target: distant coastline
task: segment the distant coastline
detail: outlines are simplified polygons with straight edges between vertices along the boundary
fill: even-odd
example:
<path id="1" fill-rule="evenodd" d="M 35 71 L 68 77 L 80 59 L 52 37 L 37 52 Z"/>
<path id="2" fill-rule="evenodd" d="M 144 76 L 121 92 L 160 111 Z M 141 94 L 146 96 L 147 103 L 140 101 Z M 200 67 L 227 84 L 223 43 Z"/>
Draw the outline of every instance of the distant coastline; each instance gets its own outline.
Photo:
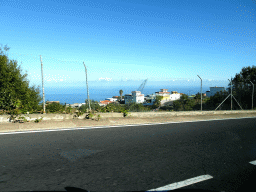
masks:
<path id="1" fill-rule="evenodd" d="M 86 87 L 74 88 L 71 87 L 67 88 L 49 88 L 45 87 L 45 101 L 60 101 L 63 105 L 66 101 L 67 104 L 80 103 L 84 103 L 87 98 L 87 91 Z M 132 93 L 131 92 L 131 91 L 135 91 L 139 87 L 131 86 L 127 86 L 119 87 L 121 86 L 108 87 L 104 87 L 93 86 L 89 87 L 89 99 L 97 101 L 104 100 L 107 98 L 111 98 L 114 96 L 120 96 L 119 91 L 121 88 L 123 91 L 123 95 Z M 169 92 L 173 91 L 177 91 L 180 93 L 182 93 L 190 95 L 195 94 L 200 91 L 200 86 L 188 87 L 176 86 L 178 87 L 170 86 L 153 86 L 149 87 L 145 87 L 143 91 L 142 92 L 145 96 L 151 94 L 153 94 L 163 88 L 168 90 Z M 209 90 L 209 87 L 204 87 L 203 86 L 202 91 L 204 93 Z"/>

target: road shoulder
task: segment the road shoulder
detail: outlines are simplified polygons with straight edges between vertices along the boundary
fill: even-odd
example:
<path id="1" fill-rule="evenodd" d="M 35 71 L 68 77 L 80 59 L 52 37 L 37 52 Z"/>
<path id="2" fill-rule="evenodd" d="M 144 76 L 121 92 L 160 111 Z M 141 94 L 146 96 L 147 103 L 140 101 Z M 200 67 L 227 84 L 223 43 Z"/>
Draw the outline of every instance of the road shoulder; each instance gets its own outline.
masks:
<path id="1" fill-rule="evenodd" d="M 207 120 L 220 119 L 224 119 L 245 118 L 249 118 L 256 117 L 256 113 L 251 113 L 249 114 L 242 114 L 208 115 L 186 116 L 178 116 L 174 117 L 172 116 L 168 116 L 149 118 L 124 117 L 122 118 L 112 118 L 100 119 L 99 121 L 95 120 L 87 119 L 81 119 L 59 120 L 50 120 L 42 121 L 38 123 L 33 122 L 17 123 L 0 123 L 0 132 L 14 132 L 21 131 L 38 130 L 53 129 L 66 128 L 89 127 L 93 127 L 106 126 L 106 127 L 115 125 L 140 124 L 150 124 L 161 123 L 174 122 L 197 121 Z"/>

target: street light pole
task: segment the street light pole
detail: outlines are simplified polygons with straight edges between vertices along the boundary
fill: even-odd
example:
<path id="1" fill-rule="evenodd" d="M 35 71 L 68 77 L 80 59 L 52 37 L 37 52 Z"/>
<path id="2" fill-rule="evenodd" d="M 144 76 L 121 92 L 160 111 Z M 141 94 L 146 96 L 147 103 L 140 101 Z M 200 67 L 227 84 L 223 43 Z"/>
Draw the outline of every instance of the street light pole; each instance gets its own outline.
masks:
<path id="1" fill-rule="evenodd" d="M 199 75 L 197 75 L 201 80 L 201 112 L 202 110 L 202 80 Z"/>
<path id="2" fill-rule="evenodd" d="M 252 111 L 253 109 L 253 100 L 254 88 L 254 84 L 250 81 L 253 86 L 252 97 Z"/>
<path id="3" fill-rule="evenodd" d="M 91 112 L 90 102 L 89 95 L 88 83 L 87 78 L 87 69 L 84 63 L 85 62 L 83 62 L 85 69 L 86 77 L 87 91 L 87 97 L 89 108 L 89 112 Z"/>
<path id="4" fill-rule="evenodd" d="M 42 85 L 43 99 L 43 114 L 45 114 L 45 99 L 44 88 L 43 75 L 43 64 L 42 59 L 40 54 L 41 67 L 41 71 L 42 81 Z"/>
<path id="5" fill-rule="evenodd" d="M 253 87 L 252 94 L 252 111 L 253 109 L 253 102 L 254 88 L 254 84 L 249 80 Z M 249 78 L 248 76 L 245 80 L 246 81 L 248 81 L 248 77 Z"/>

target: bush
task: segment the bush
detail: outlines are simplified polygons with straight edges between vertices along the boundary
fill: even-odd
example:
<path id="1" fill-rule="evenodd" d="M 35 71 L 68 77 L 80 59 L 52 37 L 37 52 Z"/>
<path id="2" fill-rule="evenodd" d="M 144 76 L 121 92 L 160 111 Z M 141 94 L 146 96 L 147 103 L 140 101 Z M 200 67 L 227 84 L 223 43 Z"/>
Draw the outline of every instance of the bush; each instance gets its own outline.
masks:
<path id="1" fill-rule="evenodd" d="M 136 112 L 141 112 L 150 111 L 150 107 L 146 107 L 142 105 L 144 104 L 140 103 L 130 103 L 132 104 L 127 104 L 126 103 L 125 108 L 127 111 Z"/>
<path id="2" fill-rule="evenodd" d="M 84 113 L 78 110 L 79 111 L 75 112 L 75 116 L 74 114 L 73 118 L 78 117 L 84 114 Z"/>
<path id="3" fill-rule="evenodd" d="M 127 110 L 123 110 L 122 112 L 124 117 L 128 116 L 128 111 Z"/>
<path id="4" fill-rule="evenodd" d="M 169 111 L 173 110 L 173 106 L 164 106 L 160 107 L 160 110 Z"/>
<path id="5" fill-rule="evenodd" d="M 93 118 L 95 114 L 91 113 L 88 114 L 90 115 L 88 115 L 91 120 Z"/>
<path id="6" fill-rule="evenodd" d="M 101 109 L 101 106 L 99 105 L 97 101 L 91 100 L 90 99 L 90 104 L 91 110 L 98 111 L 102 110 Z M 79 106 L 79 110 L 85 113 L 86 113 L 89 108 L 89 105 L 87 100 L 85 100 L 85 102 L 86 104 L 81 106 L 80 108 Z"/>
<path id="7" fill-rule="evenodd" d="M 50 113 L 63 112 L 65 108 L 65 106 L 60 104 L 61 103 L 51 103 L 46 106 L 46 110 L 50 112 Z"/>
<path id="8" fill-rule="evenodd" d="M 41 119 L 34 119 L 36 120 L 33 122 L 38 123 L 41 121 L 42 121 L 43 117 L 39 118 Z"/>
<path id="9" fill-rule="evenodd" d="M 29 121 L 24 117 L 20 117 L 17 119 L 21 119 L 25 122 Z"/>

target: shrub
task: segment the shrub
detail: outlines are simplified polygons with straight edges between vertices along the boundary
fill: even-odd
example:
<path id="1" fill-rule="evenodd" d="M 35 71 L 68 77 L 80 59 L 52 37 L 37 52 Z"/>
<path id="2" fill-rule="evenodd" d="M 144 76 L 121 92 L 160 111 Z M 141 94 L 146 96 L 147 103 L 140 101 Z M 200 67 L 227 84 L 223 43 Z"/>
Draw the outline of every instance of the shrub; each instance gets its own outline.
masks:
<path id="1" fill-rule="evenodd" d="M 29 121 L 24 117 L 20 117 L 17 119 L 21 119 L 25 122 Z"/>
<path id="2" fill-rule="evenodd" d="M 61 112 L 64 110 L 64 106 L 59 103 L 51 103 L 46 106 L 46 110 L 47 110 L 52 113 Z"/>
<path id="3" fill-rule="evenodd" d="M 75 115 L 73 117 L 73 118 L 78 117 L 84 114 L 83 112 L 79 111 L 75 112 Z"/>
<path id="4" fill-rule="evenodd" d="M 124 117 L 128 116 L 128 111 L 127 110 L 123 110 L 122 112 Z"/>
<path id="5" fill-rule="evenodd" d="M 34 119 L 36 120 L 33 122 L 38 123 L 41 121 L 42 121 L 43 117 L 39 118 L 41 119 Z"/>
<path id="6" fill-rule="evenodd" d="M 91 113 L 88 114 L 90 115 L 88 115 L 91 120 L 95 114 Z"/>
<path id="7" fill-rule="evenodd" d="M 79 111 L 77 112 L 76 113 L 78 117 L 84 114 L 83 112 Z"/>
<path id="8" fill-rule="evenodd" d="M 149 108 L 151 107 L 147 107 L 145 106 L 141 103 L 129 103 L 131 104 L 126 104 L 125 107 L 126 110 L 133 112 L 143 112 L 152 110 Z"/>

